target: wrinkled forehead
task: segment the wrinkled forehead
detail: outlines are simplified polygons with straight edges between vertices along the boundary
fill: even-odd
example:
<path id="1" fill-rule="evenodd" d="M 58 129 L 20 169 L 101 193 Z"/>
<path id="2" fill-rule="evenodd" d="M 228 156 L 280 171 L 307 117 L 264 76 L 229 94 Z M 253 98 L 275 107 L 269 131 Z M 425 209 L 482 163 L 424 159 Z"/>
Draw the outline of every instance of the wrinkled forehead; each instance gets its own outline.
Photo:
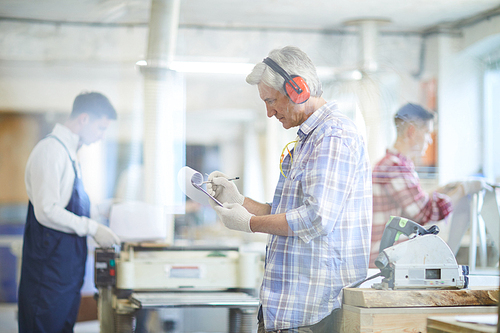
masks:
<path id="1" fill-rule="evenodd" d="M 272 98 L 277 98 L 285 96 L 285 94 L 279 90 L 276 90 L 276 89 L 269 86 L 262 82 L 257 85 L 261 99 Z"/>
<path id="2" fill-rule="evenodd" d="M 277 91 L 274 89 L 261 82 L 261 83 L 258 84 L 258 89 L 260 98 L 264 100 L 271 97 L 275 97 Z"/>

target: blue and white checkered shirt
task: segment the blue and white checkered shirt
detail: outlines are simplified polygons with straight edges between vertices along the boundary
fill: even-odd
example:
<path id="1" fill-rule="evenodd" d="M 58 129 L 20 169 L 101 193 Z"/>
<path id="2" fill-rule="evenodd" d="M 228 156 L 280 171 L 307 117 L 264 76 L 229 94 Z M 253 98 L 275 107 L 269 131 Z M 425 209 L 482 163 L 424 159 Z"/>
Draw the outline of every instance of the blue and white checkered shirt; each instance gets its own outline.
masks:
<path id="1" fill-rule="evenodd" d="M 283 162 L 283 171 L 287 177 L 280 176 L 272 205 L 271 214 L 286 213 L 287 223 L 296 236 L 290 237 L 270 235 L 267 245 L 266 266 L 260 294 L 260 299 L 266 331 L 301 327 L 317 323 L 330 314 L 333 309 L 341 307 L 342 288 L 366 278 L 369 258 L 372 215 L 372 193 L 371 170 L 364 140 L 351 120 L 339 112 L 336 103 L 331 102 L 318 109 L 300 126 L 298 131 L 299 141 L 292 152 L 293 160 L 292 166 L 288 155 Z"/>

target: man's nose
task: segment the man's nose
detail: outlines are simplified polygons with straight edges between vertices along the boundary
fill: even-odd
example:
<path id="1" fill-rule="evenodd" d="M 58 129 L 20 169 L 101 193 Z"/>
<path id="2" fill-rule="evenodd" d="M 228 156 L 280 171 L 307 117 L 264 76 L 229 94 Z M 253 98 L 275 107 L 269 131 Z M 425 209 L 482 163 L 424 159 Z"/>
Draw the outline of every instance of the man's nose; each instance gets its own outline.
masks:
<path id="1" fill-rule="evenodd" d="M 273 117 L 276 113 L 275 109 L 271 107 L 267 106 L 266 107 L 267 111 L 267 115 L 269 118 Z"/>

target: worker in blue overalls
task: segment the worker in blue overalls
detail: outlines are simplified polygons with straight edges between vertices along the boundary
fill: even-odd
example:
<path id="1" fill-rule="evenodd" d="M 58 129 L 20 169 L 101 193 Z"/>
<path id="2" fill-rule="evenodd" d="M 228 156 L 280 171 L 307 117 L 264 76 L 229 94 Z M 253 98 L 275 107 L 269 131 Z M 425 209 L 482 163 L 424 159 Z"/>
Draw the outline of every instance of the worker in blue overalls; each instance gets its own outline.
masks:
<path id="1" fill-rule="evenodd" d="M 74 100 L 72 112 L 65 124 L 57 124 L 51 133 L 37 144 L 30 155 L 26 168 L 25 181 L 29 199 L 27 220 L 24 235 L 21 276 L 19 288 L 18 313 L 19 333 L 45 332 L 49 333 L 72 332 L 76 321 L 81 298 L 80 291 L 83 284 L 87 254 L 87 235 L 92 235 L 100 247 L 109 247 L 120 242 L 119 238 L 108 228 L 89 217 L 109 213 L 109 204 L 106 211 L 101 211 L 104 207 L 92 206 L 82 184 L 81 172 L 76 152 L 83 144 L 88 145 L 101 139 L 111 121 L 117 118 L 116 111 L 106 97 L 97 92 L 79 94 Z"/>

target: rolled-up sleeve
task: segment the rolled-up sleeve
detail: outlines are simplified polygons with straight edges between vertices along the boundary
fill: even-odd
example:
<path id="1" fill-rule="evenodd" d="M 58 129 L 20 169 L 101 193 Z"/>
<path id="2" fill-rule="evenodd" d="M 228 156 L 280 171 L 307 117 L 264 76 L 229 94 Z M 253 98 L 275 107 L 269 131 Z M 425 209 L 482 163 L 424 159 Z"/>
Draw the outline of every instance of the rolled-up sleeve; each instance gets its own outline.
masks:
<path id="1" fill-rule="evenodd" d="M 414 174 L 411 169 L 405 167 L 401 167 L 401 172 L 398 178 L 392 178 L 389 184 L 390 188 L 386 190 L 393 195 L 394 199 L 400 207 L 402 207 L 407 217 L 421 224 L 424 224 L 431 221 L 438 221 L 443 219 L 451 213 L 452 207 L 451 199 L 445 195 L 434 191 L 431 196 L 421 188 L 419 179 Z"/>

